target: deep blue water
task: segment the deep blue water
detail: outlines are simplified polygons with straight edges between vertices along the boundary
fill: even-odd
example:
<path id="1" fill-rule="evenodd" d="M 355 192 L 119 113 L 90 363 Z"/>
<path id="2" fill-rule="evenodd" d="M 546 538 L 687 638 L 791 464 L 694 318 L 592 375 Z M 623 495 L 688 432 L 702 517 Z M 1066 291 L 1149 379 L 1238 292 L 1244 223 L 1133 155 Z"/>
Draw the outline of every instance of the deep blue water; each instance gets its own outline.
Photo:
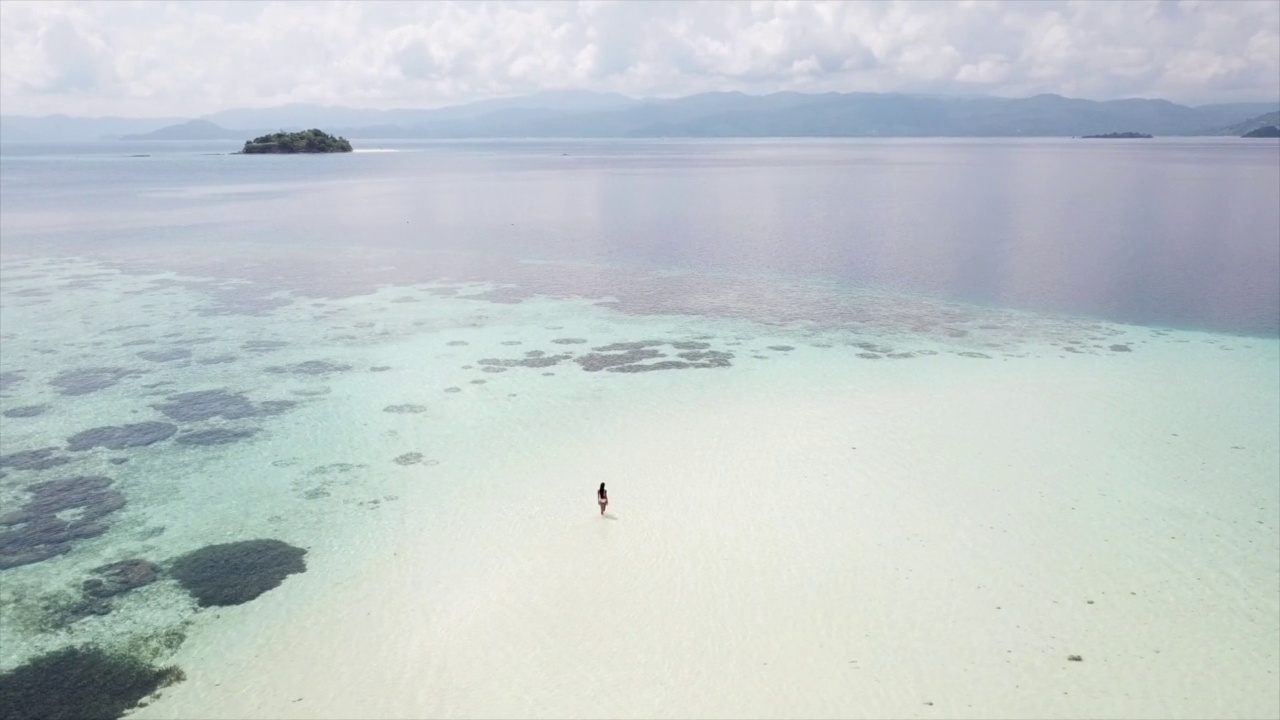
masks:
<path id="1" fill-rule="evenodd" d="M 587 262 L 626 267 L 667 268 L 780 281 L 825 281 L 900 290 L 953 300 L 1156 325 L 1269 335 L 1280 334 L 1280 142 L 1231 139 L 1144 140 L 1140 141 L 978 140 L 456 142 L 450 143 L 356 142 L 358 148 L 393 148 L 396 152 L 304 157 L 227 156 L 234 143 L 102 143 L 79 145 L 11 145 L 0 148 L 0 251 L 52 253 L 90 243 L 106 257 L 118 246 L 152 243 L 217 258 L 231 241 L 304 247 L 322 257 L 330 248 L 382 250 L 392 253 L 455 252 L 487 257 Z"/>

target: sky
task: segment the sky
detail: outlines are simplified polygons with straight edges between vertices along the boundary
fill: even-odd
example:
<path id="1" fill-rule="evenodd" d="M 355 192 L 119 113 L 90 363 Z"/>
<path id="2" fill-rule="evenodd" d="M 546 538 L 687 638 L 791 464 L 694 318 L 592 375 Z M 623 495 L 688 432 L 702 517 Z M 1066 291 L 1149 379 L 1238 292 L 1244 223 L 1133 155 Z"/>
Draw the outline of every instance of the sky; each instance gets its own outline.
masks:
<path id="1" fill-rule="evenodd" d="M 619 92 L 634 97 L 673 97 L 708 91 L 891 92 L 1027 96 L 1046 92 L 1098 100 L 1132 97 L 1164 98 L 1187 104 L 1280 99 L 1280 0 L 1058 1 L 728 1 L 647 0 L 478 2 L 55 2 L 51 0 L 3 0 L 0 4 L 0 113 L 193 117 L 233 107 L 262 107 L 301 102 L 371 108 L 432 107 L 547 90 L 576 89 Z"/>

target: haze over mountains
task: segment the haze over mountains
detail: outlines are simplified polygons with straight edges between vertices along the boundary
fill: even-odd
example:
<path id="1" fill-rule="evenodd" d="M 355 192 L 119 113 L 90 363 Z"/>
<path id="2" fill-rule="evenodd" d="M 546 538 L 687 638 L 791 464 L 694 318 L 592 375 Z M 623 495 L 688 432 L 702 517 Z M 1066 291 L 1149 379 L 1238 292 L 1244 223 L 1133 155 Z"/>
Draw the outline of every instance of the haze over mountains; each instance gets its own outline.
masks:
<path id="1" fill-rule="evenodd" d="M 566 90 L 434 109 L 377 110 L 303 105 L 226 110 L 199 118 L 97 118 L 0 116 L 0 142 L 87 141 L 109 139 L 152 140 L 241 140 L 267 132 L 315 127 L 355 139 L 510 138 L 915 137 L 1007 137 L 1074 136 L 1133 130 L 1156 135 L 1235 135 L 1274 122 L 1280 103 L 1237 103 L 1189 107 L 1164 100 L 1132 99 L 1099 102 L 1048 94 L 1025 98 L 933 96 L 867 93 L 808 94 L 785 92 L 763 95 L 707 93 L 674 99 L 635 99 L 616 94 Z"/>

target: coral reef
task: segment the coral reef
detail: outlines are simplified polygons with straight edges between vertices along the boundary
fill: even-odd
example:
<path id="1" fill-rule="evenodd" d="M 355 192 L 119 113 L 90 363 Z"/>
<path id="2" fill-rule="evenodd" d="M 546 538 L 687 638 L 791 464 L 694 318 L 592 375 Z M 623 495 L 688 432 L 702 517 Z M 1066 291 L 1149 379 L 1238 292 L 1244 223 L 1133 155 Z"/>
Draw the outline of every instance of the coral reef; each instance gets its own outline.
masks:
<path id="1" fill-rule="evenodd" d="M 121 450 L 125 448 L 147 446 L 168 439 L 177 431 L 177 427 L 170 423 L 153 421 L 119 426 L 106 426 L 89 429 L 72 436 L 67 440 L 67 448 L 72 451 L 84 451 L 98 446 L 113 450 Z"/>
<path id="2" fill-rule="evenodd" d="M 141 374 L 140 371 L 121 368 L 83 368 L 61 372 L 48 383 L 58 388 L 62 395 L 76 396 L 83 395 L 99 391 L 113 386 L 126 378 Z"/>
<path id="3" fill-rule="evenodd" d="M 9 672 L 0 675 L 0 718 L 12 720 L 109 720 L 120 717 L 130 708 L 159 689 L 186 679 L 178 667 L 155 668 L 139 659 L 126 655 L 109 653 L 97 647 L 88 647 L 66 648 L 40 656 Z"/>
<path id="4" fill-rule="evenodd" d="M 425 412 L 429 409 L 425 406 L 416 404 L 399 404 L 384 407 L 383 411 L 388 413 L 399 414 L 413 414 Z"/>
<path id="5" fill-rule="evenodd" d="M 197 601 L 201 607 L 236 605 L 247 602 L 280 585 L 288 575 L 305 571 L 305 550 L 274 539 L 256 539 L 203 547 L 177 558 L 170 567 L 170 573 Z"/>
<path id="6" fill-rule="evenodd" d="M 48 409 L 48 405 L 33 405 L 29 406 L 23 406 L 11 408 L 3 412 L 4 417 L 17 418 L 35 417 L 42 414 Z"/>
<path id="7" fill-rule="evenodd" d="M 37 483 L 30 486 L 32 498 L 19 509 L 0 516 L 0 525 L 6 528 L 0 532 L 0 569 L 39 562 L 70 551 L 73 541 L 101 535 L 108 528 L 101 520 L 126 505 L 124 495 L 110 488 L 112 479 L 100 476 L 83 476 Z"/>
<path id="8" fill-rule="evenodd" d="M 27 470 L 40 471 L 66 464 L 71 461 L 69 457 L 61 455 L 54 455 L 58 448 L 52 447 L 15 452 L 0 457 L 0 467 L 8 467 L 17 470 Z"/>
<path id="9" fill-rule="evenodd" d="M 276 374 L 289 374 L 314 376 L 349 371 L 353 368 L 350 365 L 318 360 L 310 360 L 290 365 L 267 367 L 265 371 Z"/>
<path id="10" fill-rule="evenodd" d="M 182 393 L 170 396 L 162 403 L 152 406 L 171 419 L 180 422 L 195 422 L 219 417 L 230 420 L 277 415 L 296 406 L 295 401 L 277 400 L 254 403 L 242 394 L 220 389 Z"/>
<path id="11" fill-rule="evenodd" d="M 254 436 L 259 430 L 251 428 L 234 429 L 220 428 L 211 429 L 189 432 L 177 436 L 175 440 L 177 444 L 192 446 L 211 446 L 235 443 Z"/>

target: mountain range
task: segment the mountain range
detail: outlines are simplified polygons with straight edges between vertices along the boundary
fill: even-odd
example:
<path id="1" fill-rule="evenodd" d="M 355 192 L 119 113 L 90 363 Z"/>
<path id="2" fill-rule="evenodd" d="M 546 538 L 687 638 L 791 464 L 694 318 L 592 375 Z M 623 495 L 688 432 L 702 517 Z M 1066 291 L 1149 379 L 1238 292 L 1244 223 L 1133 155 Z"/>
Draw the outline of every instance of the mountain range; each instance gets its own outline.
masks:
<path id="1" fill-rule="evenodd" d="M 1280 111 L 1272 111 L 1223 128 L 1219 132 L 1214 134 L 1233 136 L 1241 136 L 1264 127 L 1271 126 L 1280 126 Z"/>
<path id="2" fill-rule="evenodd" d="M 1131 131 L 1160 135 L 1239 135 L 1255 127 L 1275 123 L 1264 118 L 1280 113 L 1280 102 L 1188 106 L 1157 99 L 1095 101 L 1044 94 L 1026 98 L 934 96 L 880 93 L 778 94 L 707 93 L 672 99 L 636 99 L 612 93 L 562 91 L 483 101 L 435 109 L 378 110 L 298 104 L 267 108 L 232 109 L 197 118 L 101 118 L 0 116 L 0 142 L 128 140 L 241 140 L 270 131 L 314 128 L 356 139 L 512 138 L 915 137 L 1013 137 L 1074 136 Z"/>

